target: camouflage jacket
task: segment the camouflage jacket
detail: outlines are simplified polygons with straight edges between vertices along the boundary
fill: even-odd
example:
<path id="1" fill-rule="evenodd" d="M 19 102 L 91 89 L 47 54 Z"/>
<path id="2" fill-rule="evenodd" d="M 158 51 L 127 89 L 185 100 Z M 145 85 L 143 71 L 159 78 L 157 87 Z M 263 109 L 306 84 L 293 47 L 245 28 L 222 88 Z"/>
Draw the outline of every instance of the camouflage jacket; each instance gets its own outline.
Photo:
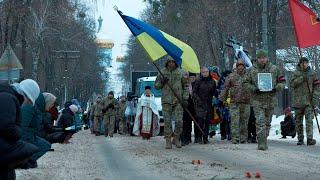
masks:
<path id="1" fill-rule="evenodd" d="M 116 116 L 118 113 L 119 104 L 117 100 L 118 99 L 113 98 L 111 99 L 107 97 L 105 97 L 104 99 L 103 97 L 102 104 L 102 109 L 104 116 Z"/>
<path id="2" fill-rule="evenodd" d="M 290 81 L 290 85 L 293 90 L 293 107 L 297 108 L 301 108 L 306 106 L 311 105 L 310 102 L 313 97 L 313 94 L 314 90 L 318 90 L 318 88 L 314 88 L 313 86 L 313 82 L 317 79 L 315 73 L 310 69 L 312 68 L 308 68 L 308 70 L 303 70 L 299 67 L 297 67 L 295 71 L 292 73 L 292 77 Z M 310 95 L 308 87 L 309 86 L 311 93 Z M 318 94 L 316 91 L 315 95 Z"/>
<path id="3" fill-rule="evenodd" d="M 259 73 L 271 73 L 272 83 L 272 87 L 277 91 L 275 92 L 280 92 L 284 89 L 285 85 L 285 82 L 283 74 L 280 71 L 277 66 L 273 65 L 269 62 L 264 66 L 263 66 L 258 63 L 255 64 L 252 69 L 250 69 L 245 78 L 242 85 L 249 89 L 252 93 L 252 105 L 255 106 L 260 106 L 264 108 L 268 108 L 276 106 L 278 102 L 277 103 L 276 93 L 272 92 L 255 92 L 258 88 L 258 77 Z"/>
<path id="4" fill-rule="evenodd" d="M 171 105 L 179 103 L 177 99 L 174 94 L 170 88 L 168 84 L 170 84 L 175 92 L 182 101 L 188 101 L 189 94 L 188 91 L 188 83 L 186 79 L 183 76 L 179 69 L 177 68 L 171 71 L 169 69 L 165 68 L 161 70 L 161 71 L 164 76 L 169 79 L 169 82 L 165 84 L 161 75 L 162 74 L 158 74 L 158 75 L 155 82 L 155 88 L 157 89 L 161 89 L 162 91 L 162 99 L 161 97 L 162 104 L 171 104 Z"/>
<path id="5" fill-rule="evenodd" d="M 122 102 L 123 101 L 119 101 L 118 116 L 119 118 L 123 118 L 125 115 L 125 111 L 127 106 L 127 102 L 126 101 Z"/>
<path id="6" fill-rule="evenodd" d="M 102 102 L 96 102 L 92 107 L 93 114 L 95 117 L 99 117 L 103 116 L 102 109 Z"/>
<path id="7" fill-rule="evenodd" d="M 227 98 L 229 95 L 231 99 L 230 102 L 231 103 L 243 103 L 248 104 L 250 103 L 250 99 L 251 93 L 248 87 L 242 85 L 246 77 L 247 73 L 246 71 L 242 74 L 240 74 L 235 71 L 228 76 L 225 81 L 223 91 L 220 93 L 219 98 L 220 100 L 224 102 Z"/>

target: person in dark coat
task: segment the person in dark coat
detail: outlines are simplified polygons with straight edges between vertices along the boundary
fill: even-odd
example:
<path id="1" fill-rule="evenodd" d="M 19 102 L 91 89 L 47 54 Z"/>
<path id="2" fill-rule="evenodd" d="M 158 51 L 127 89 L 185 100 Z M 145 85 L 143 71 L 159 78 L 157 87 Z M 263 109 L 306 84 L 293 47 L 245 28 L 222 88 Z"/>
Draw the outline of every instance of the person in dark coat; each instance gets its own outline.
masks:
<path id="1" fill-rule="evenodd" d="M 248 124 L 248 143 L 257 143 L 257 141 L 256 136 L 257 138 L 256 129 L 256 120 L 254 112 L 253 107 L 250 107 L 250 114 Z"/>
<path id="2" fill-rule="evenodd" d="M 231 124 L 231 119 L 229 111 L 228 103 L 220 102 L 219 102 L 216 107 L 218 108 L 219 113 L 221 117 L 220 128 L 221 140 L 225 140 L 226 139 L 231 140 L 231 128 L 230 130 Z M 219 94 L 223 91 L 225 81 L 231 72 L 232 71 L 227 70 L 222 73 L 221 77 L 218 82 L 218 86 L 217 90 Z"/>
<path id="3" fill-rule="evenodd" d="M 288 107 L 284 109 L 284 112 L 285 116 L 284 121 L 282 121 L 280 122 L 281 128 L 281 132 L 282 138 L 286 138 L 286 136 L 291 136 L 293 139 L 296 135 L 296 126 L 295 119 L 293 115 L 290 107 Z"/>
<path id="4" fill-rule="evenodd" d="M 192 128 L 192 119 L 189 115 L 186 110 L 184 110 L 183 115 L 183 130 L 181 135 L 181 139 L 182 145 L 187 145 L 192 142 L 191 138 Z M 194 73 L 189 73 L 188 80 L 188 90 L 189 92 L 188 105 L 187 107 L 190 113 L 195 112 L 193 99 L 192 96 L 192 83 L 195 82 L 196 78 L 196 74 Z"/>
<path id="5" fill-rule="evenodd" d="M 44 127 L 43 118 L 42 106 L 44 106 L 44 98 L 42 94 L 40 92 L 39 96 L 35 102 L 35 106 L 34 107 L 31 101 L 25 101 L 21 108 L 22 116 L 21 124 L 22 132 L 22 140 L 33 144 L 37 146 L 40 150 L 39 152 L 35 153 L 23 169 L 33 168 L 37 168 L 37 160 L 41 157 L 47 152 L 51 149 L 51 143 L 50 143 L 43 138 L 45 136 L 43 130 Z"/>
<path id="6" fill-rule="evenodd" d="M 197 122 L 198 124 L 201 128 L 204 133 L 204 134 L 197 128 L 199 127 L 195 127 L 195 142 L 206 144 L 210 142 L 208 140 L 209 126 L 209 122 L 211 118 L 212 114 L 212 105 L 213 97 L 216 93 L 216 84 L 214 80 L 209 76 L 209 70 L 206 66 L 201 69 L 201 75 L 200 79 L 197 79 L 192 86 L 193 88 L 193 96 L 195 104 L 195 110 L 197 117 Z"/>
<path id="7" fill-rule="evenodd" d="M 0 179 L 6 179 L 11 180 L 15 179 L 15 168 L 17 168 L 28 161 L 31 156 L 39 150 L 37 147 L 32 144 L 22 141 L 21 140 L 21 135 L 22 131 L 19 125 L 20 121 L 20 111 L 21 113 L 20 105 L 24 102 L 25 96 L 24 98 L 25 93 L 19 87 L 20 83 L 15 86 L 10 86 L 7 84 L 1 83 L 0 86 Z M 34 85 L 30 87 L 33 89 Z"/>
<path id="8" fill-rule="evenodd" d="M 56 107 L 57 105 L 56 101 L 56 97 L 53 94 L 45 92 L 41 94 L 43 95 L 43 97 L 40 104 L 39 102 L 38 105 L 36 100 L 36 103 L 38 108 L 41 112 L 43 116 L 42 117 L 42 124 L 40 131 L 41 136 L 52 144 L 53 143 L 62 143 L 64 140 L 63 133 L 64 135 L 62 128 L 55 127 L 54 124 L 54 120 L 58 120 L 58 111 Z"/>
<path id="9" fill-rule="evenodd" d="M 73 105 L 71 105 L 63 110 L 61 115 L 58 121 L 58 127 L 62 128 L 64 131 L 64 139 L 63 144 L 68 144 L 72 136 L 75 132 L 74 122 L 74 118 L 75 114 L 78 110 L 78 108 L 77 106 L 72 104 Z M 73 126 L 74 128 L 72 128 Z"/>

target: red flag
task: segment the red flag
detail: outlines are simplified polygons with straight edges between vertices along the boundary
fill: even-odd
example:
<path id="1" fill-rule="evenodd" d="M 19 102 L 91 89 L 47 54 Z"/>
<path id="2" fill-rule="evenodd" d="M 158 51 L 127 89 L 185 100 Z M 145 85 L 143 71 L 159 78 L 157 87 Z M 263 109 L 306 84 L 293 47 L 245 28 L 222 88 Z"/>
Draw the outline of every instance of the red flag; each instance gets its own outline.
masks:
<path id="1" fill-rule="evenodd" d="M 299 48 L 303 48 L 312 46 L 320 44 L 320 23 L 317 19 L 317 17 L 314 12 L 313 12 L 306 6 L 298 0 L 287 0 L 289 1 L 289 5 L 292 17 L 292 22 L 293 20 L 298 46 Z"/>

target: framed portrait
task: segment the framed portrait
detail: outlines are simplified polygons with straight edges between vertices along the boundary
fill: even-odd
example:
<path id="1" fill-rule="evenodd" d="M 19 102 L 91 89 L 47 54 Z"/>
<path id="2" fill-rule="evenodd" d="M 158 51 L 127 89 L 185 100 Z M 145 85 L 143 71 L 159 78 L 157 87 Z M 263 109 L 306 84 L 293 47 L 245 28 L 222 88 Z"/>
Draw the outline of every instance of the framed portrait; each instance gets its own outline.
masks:
<path id="1" fill-rule="evenodd" d="M 258 87 L 260 91 L 269 92 L 267 91 L 272 91 L 273 87 L 272 81 L 272 77 L 271 73 L 258 73 Z"/>

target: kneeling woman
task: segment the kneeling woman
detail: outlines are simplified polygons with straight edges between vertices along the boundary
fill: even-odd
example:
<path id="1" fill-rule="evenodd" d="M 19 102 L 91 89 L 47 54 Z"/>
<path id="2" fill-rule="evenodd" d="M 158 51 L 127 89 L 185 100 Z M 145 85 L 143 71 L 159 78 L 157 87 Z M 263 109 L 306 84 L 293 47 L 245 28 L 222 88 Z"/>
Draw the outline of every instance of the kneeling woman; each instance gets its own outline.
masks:
<path id="1" fill-rule="evenodd" d="M 145 90 L 145 91 L 142 95 L 138 103 L 137 111 L 134 124 L 133 133 L 136 135 L 141 135 L 143 139 L 150 139 L 150 137 L 158 135 L 160 130 L 159 121 L 159 115 L 158 108 L 155 101 L 155 98 L 151 91 L 151 87 L 146 85 Z"/>

